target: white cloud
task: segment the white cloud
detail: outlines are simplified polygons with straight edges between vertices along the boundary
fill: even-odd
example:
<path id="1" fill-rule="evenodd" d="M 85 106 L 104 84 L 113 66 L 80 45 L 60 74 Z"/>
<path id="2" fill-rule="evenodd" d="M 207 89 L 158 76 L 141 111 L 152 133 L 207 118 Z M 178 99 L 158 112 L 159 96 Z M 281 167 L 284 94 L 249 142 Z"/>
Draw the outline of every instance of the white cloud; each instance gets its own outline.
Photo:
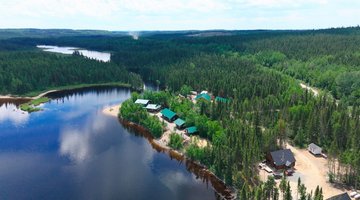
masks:
<path id="1" fill-rule="evenodd" d="M 130 30 L 164 30 L 225 28 L 226 29 L 271 28 L 297 28 L 301 27 L 310 28 L 318 28 L 322 24 L 328 26 L 359 25 L 357 10 L 352 8 L 360 7 L 360 3 L 355 0 L 236 0 L 25 0 L 0 0 L 0 28 L 13 27 L 58 28 L 93 29 Z M 321 17 L 312 19 L 307 16 L 316 16 Z M 351 12 L 345 13 L 349 8 Z M 337 17 L 334 13 L 340 14 Z"/>
<path id="2" fill-rule="evenodd" d="M 19 126 L 25 124 L 26 124 L 29 119 L 29 113 L 25 112 L 24 112 L 19 109 L 13 104 L 10 104 L 6 105 L 4 104 L 0 106 L 0 122 L 7 121 L 8 121 L 17 126 Z"/>
<path id="3" fill-rule="evenodd" d="M 264 7 L 283 7 L 287 8 L 292 7 L 298 7 L 310 5 L 324 5 L 328 3 L 328 0 L 245 0 L 247 1 L 243 1 L 245 5 L 251 6 Z"/>

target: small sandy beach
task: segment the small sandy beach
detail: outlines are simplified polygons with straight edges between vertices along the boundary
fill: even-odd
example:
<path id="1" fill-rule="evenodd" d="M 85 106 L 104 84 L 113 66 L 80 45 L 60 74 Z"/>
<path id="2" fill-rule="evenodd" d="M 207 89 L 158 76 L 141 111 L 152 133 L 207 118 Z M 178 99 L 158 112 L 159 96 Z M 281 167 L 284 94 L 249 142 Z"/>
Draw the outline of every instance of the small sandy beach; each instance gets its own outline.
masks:
<path id="1" fill-rule="evenodd" d="M 121 104 L 117 104 L 119 105 L 109 106 L 111 107 L 105 107 L 102 111 L 103 114 L 111 116 L 116 117 L 118 116 L 119 110 L 121 106 Z"/>

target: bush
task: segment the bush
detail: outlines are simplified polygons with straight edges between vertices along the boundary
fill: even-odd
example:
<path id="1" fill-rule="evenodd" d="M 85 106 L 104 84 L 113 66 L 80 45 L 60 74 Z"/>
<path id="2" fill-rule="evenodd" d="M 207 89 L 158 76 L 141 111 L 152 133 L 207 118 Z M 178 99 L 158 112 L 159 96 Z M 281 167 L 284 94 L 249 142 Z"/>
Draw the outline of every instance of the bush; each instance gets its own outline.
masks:
<path id="1" fill-rule="evenodd" d="M 177 149 L 181 149 L 183 146 L 183 138 L 178 134 L 174 133 L 173 132 L 170 136 L 169 146 L 172 148 Z"/>
<path id="2" fill-rule="evenodd" d="M 187 149 L 186 153 L 188 157 L 194 160 L 198 160 L 200 161 L 204 160 L 205 156 L 205 153 L 204 149 L 201 148 L 195 145 L 196 144 L 191 144 Z"/>

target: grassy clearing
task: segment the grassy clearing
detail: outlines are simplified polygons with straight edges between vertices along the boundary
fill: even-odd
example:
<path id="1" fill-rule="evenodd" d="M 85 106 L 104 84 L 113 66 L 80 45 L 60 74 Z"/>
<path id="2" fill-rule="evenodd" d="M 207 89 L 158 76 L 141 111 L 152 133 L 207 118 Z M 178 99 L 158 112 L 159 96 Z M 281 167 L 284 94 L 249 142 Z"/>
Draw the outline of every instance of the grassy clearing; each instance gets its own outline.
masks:
<path id="1" fill-rule="evenodd" d="M 35 99 L 27 103 L 21 104 L 20 107 L 21 110 L 31 113 L 32 112 L 41 111 L 42 109 L 35 106 L 39 106 L 40 104 L 48 102 L 50 99 L 46 97 L 40 97 L 42 98 Z"/>

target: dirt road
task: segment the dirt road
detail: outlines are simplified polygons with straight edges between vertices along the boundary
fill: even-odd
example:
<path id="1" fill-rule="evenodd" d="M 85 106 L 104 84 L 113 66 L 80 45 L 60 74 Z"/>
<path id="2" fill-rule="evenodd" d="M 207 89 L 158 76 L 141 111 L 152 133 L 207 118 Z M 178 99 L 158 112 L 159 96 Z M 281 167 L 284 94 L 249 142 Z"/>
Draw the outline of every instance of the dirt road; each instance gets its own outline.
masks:
<path id="1" fill-rule="evenodd" d="M 322 157 L 316 157 L 310 153 L 305 149 L 299 149 L 288 144 L 287 143 L 287 148 L 291 149 L 294 154 L 296 160 L 295 171 L 294 175 L 287 178 L 290 182 L 292 190 L 296 195 L 297 181 L 298 177 L 300 177 L 302 182 L 304 183 L 306 187 L 308 192 L 314 191 L 318 185 L 323 189 L 324 199 L 328 198 L 335 195 L 345 192 L 345 190 L 341 190 L 333 187 L 327 180 L 328 174 L 327 176 L 328 169 L 327 160 Z"/>

